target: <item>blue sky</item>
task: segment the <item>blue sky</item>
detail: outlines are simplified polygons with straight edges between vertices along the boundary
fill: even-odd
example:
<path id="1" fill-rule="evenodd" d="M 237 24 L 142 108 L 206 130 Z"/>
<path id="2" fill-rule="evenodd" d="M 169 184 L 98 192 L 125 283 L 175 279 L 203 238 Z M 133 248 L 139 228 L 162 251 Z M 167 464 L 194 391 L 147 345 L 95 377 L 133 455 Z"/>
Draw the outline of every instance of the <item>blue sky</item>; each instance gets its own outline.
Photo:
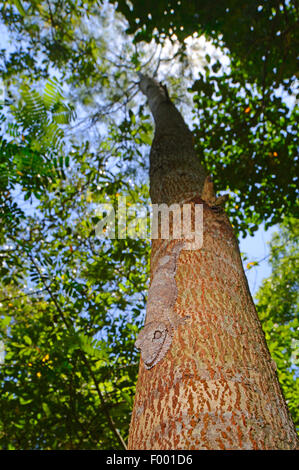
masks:
<path id="1" fill-rule="evenodd" d="M 247 236 L 246 238 L 239 240 L 240 250 L 242 253 L 246 253 L 248 259 L 244 263 L 245 272 L 248 280 L 250 289 L 253 296 L 257 291 L 261 284 L 263 279 L 267 277 L 271 274 L 271 267 L 268 262 L 269 248 L 269 243 L 274 232 L 278 230 L 278 226 L 273 226 L 266 231 L 263 224 L 255 233 L 254 236 Z M 246 271 L 246 263 L 260 260 L 259 266 L 254 266 L 250 269 Z"/>

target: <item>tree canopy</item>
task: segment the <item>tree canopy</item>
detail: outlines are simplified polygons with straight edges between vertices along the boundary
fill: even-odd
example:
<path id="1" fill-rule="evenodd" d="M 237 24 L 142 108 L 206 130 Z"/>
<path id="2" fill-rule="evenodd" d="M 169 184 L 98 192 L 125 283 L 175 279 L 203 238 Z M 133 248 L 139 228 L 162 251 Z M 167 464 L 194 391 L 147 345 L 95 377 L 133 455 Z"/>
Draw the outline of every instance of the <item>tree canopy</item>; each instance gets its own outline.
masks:
<path id="1" fill-rule="evenodd" d="M 189 36 L 195 33 L 199 35 L 204 34 L 211 38 L 216 45 L 228 48 L 232 60 L 247 72 L 248 81 L 267 85 L 272 84 L 277 85 L 297 74 L 296 62 L 298 46 L 297 26 L 298 14 L 296 2 L 271 0 L 263 3 L 256 0 L 251 0 L 241 3 L 235 0 L 217 1 L 211 9 L 211 3 L 206 0 L 194 0 L 188 1 L 188 8 L 182 0 L 160 0 L 154 3 L 149 0 L 143 2 L 120 0 L 111 0 L 125 16 L 129 22 L 128 33 L 134 35 L 135 41 L 150 41 L 154 38 L 158 42 L 163 42 L 166 37 L 172 38 L 174 34 L 181 43 Z"/>
<path id="2" fill-rule="evenodd" d="M 142 2 L 119 0 L 116 7 L 126 16 L 129 23 L 127 32 L 134 35 L 135 42 L 154 40 L 159 43 L 164 42 L 165 38 L 182 43 L 190 36 L 204 34 L 217 46 L 228 53 L 231 65 L 224 70 L 220 62 L 207 55 L 207 66 L 190 88 L 196 93 L 194 97 L 196 140 L 200 157 L 204 159 L 216 182 L 218 190 L 229 189 L 237 194 L 234 204 L 230 204 L 230 212 L 234 212 L 245 232 L 244 219 L 254 231 L 263 219 L 272 223 L 280 222 L 282 214 L 294 213 L 298 179 L 298 144 L 296 126 L 298 119 L 298 108 L 291 112 L 283 97 L 285 93 L 293 95 L 297 71 L 296 60 L 298 45 L 297 25 L 298 13 L 295 2 L 271 1 L 262 4 L 254 0 L 241 3 L 234 0 L 216 2 L 211 9 L 211 2 L 203 0 L 190 1 L 187 8 L 183 1 Z"/>

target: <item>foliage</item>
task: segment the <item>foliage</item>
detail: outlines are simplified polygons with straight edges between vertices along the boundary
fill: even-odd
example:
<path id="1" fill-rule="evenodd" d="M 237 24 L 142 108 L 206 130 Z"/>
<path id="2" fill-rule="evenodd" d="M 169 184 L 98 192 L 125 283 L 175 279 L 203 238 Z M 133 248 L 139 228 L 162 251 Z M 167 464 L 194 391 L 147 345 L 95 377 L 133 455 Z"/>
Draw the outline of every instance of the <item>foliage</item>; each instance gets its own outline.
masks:
<path id="1" fill-rule="evenodd" d="M 299 228 L 298 219 L 290 218 L 285 220 L 278 233 L 274 234 L 270 246 L 270 263 L 272 267 L 272 272 L 270 277 L 264 280 L 256 296 L 257 302 L 257 309 L 271 354 L 276 363 L 278 377 L 295 424 L 299 428 L 299 415 L 298 411 L 299 389 L 298 361 L 299 339 L 298 333 L 299 329 L 298 278 L 299 271 L 298 260 L 298 246 Z"/>
<path id="2" fill-rule="evenodd" d="M 216 73 L 212 70 L 219 70 L 220 63 L 215 62 L 209 70 L 207 66 L 205 75 L 200 75 L 191 88 L 194 93 L 194 133 L 198 152 L 213 176 L 217 190 L 233 192 L 227 206 L 233 225 L 245 235 L 248 230 L 252 234 L 264 220 L 267 227 L 281 221 L 284 214 L 298 214 L 298 208 L 295 203 L 298 192 L 297 186 L 298 172 L 298 136 L 297 131 L 298 109 L 290 110 L 283 100 L 270 90 L 266 91 L 257 86 L 253 88 L 245 84 L 239 72 L 234 69 L 227 73 Z"/>
<path id="3" fill-rule="evenodd" d="M 41 84 L 37 79 L 31 86 L 26 69 L 14 83 L 20 83 L 17 90 L 10 84 L 13 107 L 7 103 L 5 111 L 2 161 L 8 175 L 0 191 L 6 203 L 3 219 L 1 253 L 0 341 L 5 353 L 0 370 L 0 447 L 4 449 L 95 449 L 124 448 L 127 434 L 138 365 L 138 356 L 133 344 L 144 317 L 145 292 L 148 275 L 148 240 L 98 240 L 94 230 L 98 221 L 97 205 L 111 201 L 117 207 L 117 194 L 126 195 L 129 204 L 148 200 L 147 186 L 139 182 L 132 162 L 133 158 L 144 166 L 142 146 L 149 141 L 149 134 L 152 130 L 148 117 L 140 110 L 138 123 L 131 110 L 123 109 L 117 115 L 117 120 L 105 119 L 105 137 L 88 143 L 82 136 L 71 129 L 74 110 L 72 102 L 66 100 L 57 80 L 51 79 Z M 113 69 L 110 77 L 106 76 L 108 96 L 110 82 L 117 79 Z M 103 113 L 99 109 L 91 119 L 94 123 L 103 117 Z M 8 206 L 7 195 L 11 195 L 15 210 Z M 71 139 L 64 132 L 67 126 Z M 135 174 L 135 186 L 131 182 Z M 10 220 L 14 227 L 11 231 Z"/>
<path id="4" fill-rule="evenodd" d="M 0 444 L 3 449 L 97 449 L 120 448 L 127 434 L 138 364 L 134 341 L 143 319 L 144 294 L 147 278 L 148 243 L 137 240 L 100 240 L 95 236 L 96 204 L 107 201 L 106 194 L 115 190 L 115 182 L 109 183 L 109 173 L 97 170 L 98 163 L 88 151 L 79 147 L 72 155 L 73 160 L 65 178 L 56 179 L 42 196 L 34 215 L 28 215 L 16 238 L 7 233 L 7 243 L 0 251 L 2 261 L 2 295 L 0 301 L 1 328 L 0 335 L 5 347 L 5 358 L 0 370 Z M 141 200 L 143 188 L 130 188 L 131 197 Z M 94 185 L 98 189 L 90 193 Z"/>
<path id="5" fill-rule="evenodd" d="M 2 106 L 0 117 L 2 135 L 0 139 L 0 215 L 2 222 L 0 237 L 4 236 L 3 230 L 15 231 L 24 215 L 22 211 L 15 201 L 13 196 L 16 189 L 21 187 L 24 192 L 24 201 L 33 196 L 39 199 L 54 176 L 63 173 L 64 166 L 68 164 L 68 158 L 63 157 L 63 141 L 64 135 L 63 126 L 70 123 L 75 116 L 73 107 L 64 103 L 62 91 L 56 79 L 50 79 L 46 83 L 42 94 L 31 88 L 25 82 L 20 89 L 20 100 L 17 105 L 11 106 L 9 110 Z"/>
<path id="6" fill-rule="evenodd" d="M 181 43 L 196 32 L 198 35 L 205 34 L 216 44 L 229 49 L 231 59 L 240 61 L 240 65 L 246 72 L 248 81 L 258 82 L 261 86 L 265 79 L 264 71 L 266 63 L 267 71 L 267 81 L 279 84 L 283 79 L 288 79 L 297 73 L 296 61 L 298 46 L 297 27 L 298 15 L 296 1 L 279 1 L 273 0 L 262 2 L 255 0 L 248 0 L 241 3 L 235 0 L 221 0 L 214 3 L 212 8 L 210 2 L 206 0 L 190 0 L 186 9 L 186 3 L 180 0 L 160 0 L 154 3 L 149 0 L 141 2 L 134 0 L 129 1 L 123 0 L 111 0 L 112 3 L 117 3 L 118 10 L 123 13 L 129 22 L 128 33 L 135 35 L 135 41 L 151 41 L 153 37 L 157 41 L 163 42 L 166 37 L 171 38 L 175 35 Z"/>
<path id="7" fill-rule="evenodd" d="M 42 95 L 36 90 L 29 87 L 28 83 L 23 83 L 19 90 L 20 94 L 20 99 L 18 106 L 12 107 L 12 111 L 19 125 L 26 129 L 26 137 L 30 139 L 32 149 L 43 153 L 50 152 L 52 148 L 61 153 L 64 135 L 62 127 L 68 124 L 76 117 L 73 106 L 64 102 L 62 90 L 57 78 L 51 78 L 46 82 Z"/>

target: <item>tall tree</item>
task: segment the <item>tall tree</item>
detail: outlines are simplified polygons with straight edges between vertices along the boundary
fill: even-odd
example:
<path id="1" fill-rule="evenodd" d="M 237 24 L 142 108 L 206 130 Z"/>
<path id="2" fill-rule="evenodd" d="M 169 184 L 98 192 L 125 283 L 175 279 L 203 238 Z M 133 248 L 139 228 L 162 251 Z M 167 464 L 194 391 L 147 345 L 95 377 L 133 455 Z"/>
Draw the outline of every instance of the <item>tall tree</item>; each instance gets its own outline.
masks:
<path id="1" fill-rule="evenodd" d="M 148 298 L 146 322 L 137 339 L 136 345 L 142 352 L 129 440 L 130 449 L 294 449 L 297 444 L 297 436 L 278 382 L 275 365 L 270 356 L 243 269 L 237 242 L 233 230 L 221 205 L 223 197 L 215 198 L 212 180 L 195 157 L 191 134 L 182 117 L 170 100 L 166 88 L 151 78 L 141 75 L 140 88 L 146 96 L 155 121 L 155 133 L 150 156 L 150 191 L 152 203 L 183 206 L 188 201 L 192 207 L 193 217 L 197 217 L 196 204 L 203 204 L 203 245 L 199 247 L 188 243 L 188 230 L 183 219 L 183 234 L 178 240 L 174 235 L 175 224 L 178 220 L 174 214 L 169 226 L 172 237 L 164 239 L 162 232 L 152 243 L 151 260 L 151 282 Z"/>

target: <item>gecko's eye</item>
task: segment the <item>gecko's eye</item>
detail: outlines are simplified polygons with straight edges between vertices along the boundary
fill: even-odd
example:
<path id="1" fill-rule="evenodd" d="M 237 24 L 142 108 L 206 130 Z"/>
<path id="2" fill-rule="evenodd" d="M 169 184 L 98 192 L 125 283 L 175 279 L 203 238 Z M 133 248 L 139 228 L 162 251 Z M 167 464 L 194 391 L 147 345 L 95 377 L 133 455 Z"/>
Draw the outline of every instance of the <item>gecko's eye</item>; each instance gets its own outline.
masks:
<path id="1" fill-rule="evenodd" d="M 162 332 L 157 330 L 154 332 L 154 336 L 153 339 L 160 339 L 162 335 Z"/>

